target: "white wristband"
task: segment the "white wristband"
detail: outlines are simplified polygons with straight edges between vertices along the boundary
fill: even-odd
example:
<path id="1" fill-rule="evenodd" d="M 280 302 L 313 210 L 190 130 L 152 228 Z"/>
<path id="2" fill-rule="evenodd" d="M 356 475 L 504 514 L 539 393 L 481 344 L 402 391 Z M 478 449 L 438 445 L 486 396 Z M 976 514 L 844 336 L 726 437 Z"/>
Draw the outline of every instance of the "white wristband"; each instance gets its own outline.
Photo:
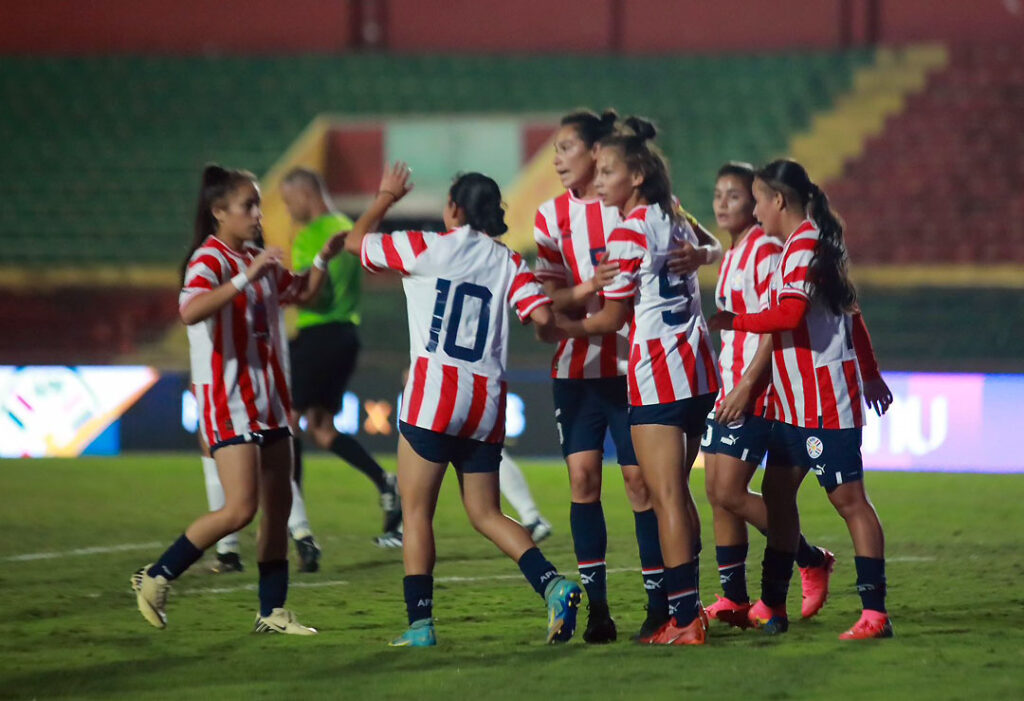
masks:
<path id="1" fill-rule="evenodd" d="M 318 252 L 315 256 L 313 260 L 312 265 L 318 269 L 322 270 L 326 270 L 327 266 L 327 260 Z"/>
<path id="2" fill-rule="evenodd" d="M 231 283 L 237 290 L 242 291 L 248 286 L 250 281 L 245 273 L 242 272 L 231 278 Z"/>

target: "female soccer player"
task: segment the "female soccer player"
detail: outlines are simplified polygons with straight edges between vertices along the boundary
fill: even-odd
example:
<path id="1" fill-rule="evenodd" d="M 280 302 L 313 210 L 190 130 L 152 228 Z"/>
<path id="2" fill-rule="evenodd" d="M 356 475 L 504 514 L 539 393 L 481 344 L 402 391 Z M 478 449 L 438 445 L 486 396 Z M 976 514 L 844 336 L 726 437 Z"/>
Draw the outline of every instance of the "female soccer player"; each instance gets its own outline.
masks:
<path id="1" fill-rule="evenodd" d="M 411 369 L 402 400 L 398 461 L 399 490 L 403 499 L 404 590 L 410 628 L 390 644 L 394 646 L 428 646 L 436 644 L 432 614 L 435 549 L 432 522 L 441 483 L 449 462 L 455 466 L 466 511 L 473 526 L 519 564 L 522 573 L 548 604 L 548 643 L 571 639 L 582 592 L 576 584 L 563 578 L 534 544 L 527 530 L 500 511 L 499 470 L 505 423 L 507 332 L 506 303 L 523 323 L 533 321 L 540 339 L 554 342 L 559 336 L 547 297 L 520 257 L 493 239 L 506 231 L 500 191 L 492 179 L 477 173 L 462 174 L 453 182 L 443 216 L 448 232 L 369 233 L 391 207 L 411 189 L 409 168 L 402 162 L 385 169 L 376 199 L 354 225 L 345 249 L 360 255 L 363 266 L 371 272 L 394 271 L 403 275 L 410 323 Z"/>
<path id="2" fill-rule="evenodd" d="M 708 499 L 712 507 L 719 573 L 724 595 L 707 608 L 708 617 L 746 628 L 749 608 L 745 567 L 748 548 L 746 522 L 766 533 L 768 516 L 761 495 L 749 490 L 749 484 L 766 451 L 770 424 L 764 417 L 766 397 L 761 392 L 738 420 L 726 425 L 716 422 L 711 413 L 702 445 L 705 456 L 705 476 Z M 753 165 L 733 162 L 723 165 L 717 175 L 713 203 L 717 224 L 733 239 L 722 263 L 714 297 L 719 310 L 736 313 L 760 310 L 767 305 L 768 283 L 782 253 L 782 243 L 766 234 L 754 218 Z M 803 590 L 802 617 L 815 616 L 827 599 L 829 578 L 835 559 L 832 552 L 810 545 L 801 534 L 796 555 Z M 723 330 L 719 367 L 723 383 L 715 406 L 719 408 L 741 380 L 757 349 L 759 335 L 747 332 Z M 878 399 L 887 407 L 892 398 L 879 375 L 870 342 L 862 344 L 855 335 L 856 348 L 863 377 L 868 377 L 872 367 L 885 393 Z"/>
<path id="3" fill-rule="evenodd" d="M 857 583 L 864 609 L 859 621 L 839 639 L 892 637 L 893 629 L 885 608 L 884 537 L 880 521 L 864 490 L 861 442 L 863 388 L 853 339 L 857 333 L 867 334 L 856 311 L 856 292 L 847 275 L 847 257 L 842 226 L 823 191 L 810 180 L 804 168 L 793 160 L 775 160 L 757 172 L 753 187 L 756 204 L 754 214 L 768 235 L 786 239 L 781 258 L 769 282 L 769 307 L 762 312 L 735 314 L 720 312 L 714 319 L 713 327 L 766 335 L 747 373 L 753 378 L 762 378 L 771 362 L 772 422 L 763 488 L 768 520 L 768 543 L 764 555 L 761 599 L 750 609 L 747 620 L 773 634 L 787 631 L 786 596 L 799 541 L 798 488 L 807 472 L 812 469 L 850 531 L 856 555 Z M 719 407 L 716 420 L 727 425 L 741 416 L 745 397 Z"/>
<path id="4" fill-rule="evenodd" d="M 215 460 L 226 500 L 222 509 L 201 515 L 155 563 L 139 569 L 131 578 L 139 610 L 148 622 L 159 629 L 166 626 L 165 604 L 171 582 L 189 568 L 215 541 L 248 525 L 260 505 L 264 512 L 258 535 L 259 605 L 255 631 L 310 635 L 317 631 L 299 624 L 292 612 L 284 608 L 288 582 L 287 552 L 292 470 L 291 432 L 288 427 L 289 395 L 282 363 L 283 349 L 279 305 L 310 300 L 323 284 L 326 262 L 343 248 L 343 234 L 328 240 L 310 273 L 296 277 L 279 264 L 280 250 L 272 247 L 262 250 L 251 244 L 261 233 L 260 195 L 255 176 L 247 172 L 209 165 L 203 172 L 195 224 L 195 236 L 184 269 L 178 312 L 188 328 L 193 383 L 203 438 Z"/>
<path id="5" fill-rule="evenodd" d="M 604 204 L 617 208 L 624 218 L 608 239 L 608 259 L 620 269 L 614 281 L 603 290 L 604 308 L 586 319 L 561 323 L 570 336 L 596 335 L 616 331 L 633 316 L 628 375 L 631 432 L 643 480 L 649 491 L 657 519 L 670 616 L 655 632 L 640 641 L 658 644 L 704 644 L 706 631 L 698 592 L 697 527 L 694 521 L 695 508 L 688 487 L 689 470 L 696 456 L 705 418 L 713 403 L 719 380 L 709 335 L 701 310 L 699 289 L 695 272 L 681 277 L 668 271 L 669 255 L 686 244 L 697 244 L 696 233 L 672 196 L 667 164 L 658 150 L 649 143 L 656 133 L 651 122 L 633 117 L 626 120 L 627 130 L 602 138 L 597 158 L 596 189 Z"/>
<path id="6" fill-rule="evenodd" d="M 589 618 L 584 640 L 591 643 L 614 642 L 618 634 L 608 606 L 606 580 L 607 531 L 601 502 L 603 449 L 606 431 L 611 433 L 633 513 L 645 589 L 648 596 L 648 616 L 641 629 L 641 636 L 648 636 L 667 619 L 667 605 L 662 584 L 663 573 L 657 523 L 646 486 L 641 478 L 628 426 L 627 371 L 629 323 L 600 336 L 571 338 L 558 345 L 552 363 L 553 389 L 556 425 L 568 470 L 571 489 L 570 526 L 581 577 L 589 599 Z M 535 238 L 538 249 L 536 274 L 554 303 L 554 310 L 578 317 L 593 314 L 603 307 L 600 290 L 614 279 L 617 267 L 603 260 L 609 236 L 620 220 L 618 209 L 602 204 L 595 191 L 594 176 L 598 141 L 613 132 L 618 115 L 610 109 L 599 116 L 590 110 L 566 114 L 556 135 L 554 166 L 567 192 L 541 205 L 535 217 Z"/>

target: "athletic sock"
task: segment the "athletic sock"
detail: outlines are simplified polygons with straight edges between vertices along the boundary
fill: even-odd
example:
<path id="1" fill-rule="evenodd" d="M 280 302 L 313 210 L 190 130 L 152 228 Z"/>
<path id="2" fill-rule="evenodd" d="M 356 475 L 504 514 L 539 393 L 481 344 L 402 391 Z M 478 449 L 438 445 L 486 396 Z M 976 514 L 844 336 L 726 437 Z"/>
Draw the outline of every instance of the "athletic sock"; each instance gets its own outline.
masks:
<path id="1" fill-rule="evenodd" d="M 182 534 L 161 556 L 158 560 L 146 573 L 150 576 L 162 575 L 169 580 L 176 579 L 202 556 L 203 551 L 198 548 Z"/>
<path id="2" fill-rule="evenodd" d="M 385 471 L 373 458 L 355 439 L 348 435 L 339 433 L 335 436 L 330 445 L 330 451 L 367 476 L 374 484 L 380 493 L 384 493 L 387 489 L 388 485 Z"/>
<path id="3" fill-rule="evenodd" d="M 814 567 L 819 567 L 824 563 L 825 559 L 823 551 L 820 548 L 810 545 L 801 533 L 796 556 L 796 560 L 797 566 L 801 568 Z"/>
<path id="4" fill-rule="evenodd" d="M 607 533 L 601 501 L 591 503 L 582 503 L 572 502 L 570 510 L 570 525 L 582 583 L 591 601 L 607 601 L 606 569 Z"/>
<path id="5" fill-rule="evenodd" d="M 554 565 L 547 560 L 539 549 L 535 546 L 527 550 L 520 558 L 517 564 L 527 580 L 539 595 L 543 598 L 548 585 L 554 578 L 558 576 L 558 572 Z"/>
<path id="6" fill-rule="evenodd" d="M 427 574 L 419 575 L 406 575 L 403 580 L 404 595 L 407 609 L 408 621 L 410 625 L 419 620 L 432 618 L 433 592 L 434 576 Z"/>
<path id="7" fill-rule="evenodd" d="M 312 535 L 311 528 L 306 510 L 304 499 L 298 483 L 294 479 L 291 483 L 292 493 L 292 504 L 288 522 L 288 529 L 293 539 L 298 540 Z"/>
<path id="8" fill-rule="evenodd" d="M 855 566 L 857 574 L 857 589 L 862 601 L 863 608 L 884 613 L 886 612 L 885 600 L 887 587 L 885 573 L 885 558 L 872 558 L 855 556 Z"/>
<path id="9" fill-rule="evenodd" d="M 685 627 L 694 621 L 699 615 L 699 590 L 697 576 L 697 559 L 675 567 L 667 567 L 665 571 L 669 612 L 674 618 L 676 627 Z"/>
<path id="10" fill-rule="evenodd" d="M 648 599 L 648 611 L 653 612 L 667 612 L 667 597 L 664 579 L 664 565 L 661 553 L 657 519 L 653 508 L 640 512 L 634 512 L 635 529 L 642 571 L 642 580 Z"/>
<path id="11" fill-rule="evenodd" d="M 748 552 L 748 543 L 716 547 L 716 556 L 720 581 L 725 597 L 736 603 L 748 603 L 749 599 L 746 580 L 746 560 Z"/>
<path id="12" fill-rule="evenodd" d="M 269 616 L 275 608 L 283 608 L 286 600 L 289 576 L 287 559 L 258 562 L 259 577 L 258 592 L 261 616 Z"/>
<path id="13" fill-rule="evenodd" d="M 506 451 L 502 451 L 502 458 L 499 471 L 499 481 L 500 491 L 519 516 L 521 523 L 528 525 L 535 523 L 540 517 L 540 512 L 533 498 L 525 478 L 516 462 L 508 455 Z"/>
<path id="14" fill-rule="evenodd" d="M 209 511 L 217 511 L 225 506 L 225 497 L 214 458 L 201 455 L 201 462 L 203 467 L 205 484 L 208 501 Z M 216 550 L 217 554 L 239 553 L 239 539 L 237 533 L 232 533 L 217 541 Z"/>
<path id="15" fill-rule="evenodd" d="M 762 592 L 761 599 L 769 607 L 785 606 L 791 577 L 792 577 L 795 554 L 779 551 L 766 545 L 762 567 Z"/>
<path id="16" fill-rule="evenodd" d="M 292 436 L 293 448 L 293 480 L 301 490 L 304 474 L 304 468 L 302 442 L 297 436 Z"/>

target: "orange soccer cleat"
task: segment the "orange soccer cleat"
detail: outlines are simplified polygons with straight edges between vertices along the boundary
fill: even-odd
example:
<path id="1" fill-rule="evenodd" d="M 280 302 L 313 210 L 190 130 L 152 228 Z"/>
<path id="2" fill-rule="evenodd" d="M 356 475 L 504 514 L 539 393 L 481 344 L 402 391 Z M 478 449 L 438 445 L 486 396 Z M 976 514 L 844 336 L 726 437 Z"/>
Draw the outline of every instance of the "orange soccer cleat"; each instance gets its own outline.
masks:
<path id="1" fill-rule="evenodd" d="M 650 644 L 657 645 L 703 645 L 706 641 L 706 629 L 699 615 L 694 620 L 684 627 L 678 627 L 674 617 L 670 618 L 650 639 Z"/>

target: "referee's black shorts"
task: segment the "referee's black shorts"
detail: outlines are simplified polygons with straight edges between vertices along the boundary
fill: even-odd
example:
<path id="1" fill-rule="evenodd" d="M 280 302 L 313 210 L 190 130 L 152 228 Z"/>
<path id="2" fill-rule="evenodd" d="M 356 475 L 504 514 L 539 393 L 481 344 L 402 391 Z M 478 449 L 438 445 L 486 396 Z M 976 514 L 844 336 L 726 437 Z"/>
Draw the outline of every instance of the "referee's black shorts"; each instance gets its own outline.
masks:
<path id="1" fill-rule="evenodd" d="M 302 328 L 289 346 L 290 356 L 293 406 L 300 414 L 313 407 L 327 410 L 333 415 L 340 410 L 342 398 L 355 367 L 360 347 L 356 326 L 350 323 L 333 322 Z"/>

